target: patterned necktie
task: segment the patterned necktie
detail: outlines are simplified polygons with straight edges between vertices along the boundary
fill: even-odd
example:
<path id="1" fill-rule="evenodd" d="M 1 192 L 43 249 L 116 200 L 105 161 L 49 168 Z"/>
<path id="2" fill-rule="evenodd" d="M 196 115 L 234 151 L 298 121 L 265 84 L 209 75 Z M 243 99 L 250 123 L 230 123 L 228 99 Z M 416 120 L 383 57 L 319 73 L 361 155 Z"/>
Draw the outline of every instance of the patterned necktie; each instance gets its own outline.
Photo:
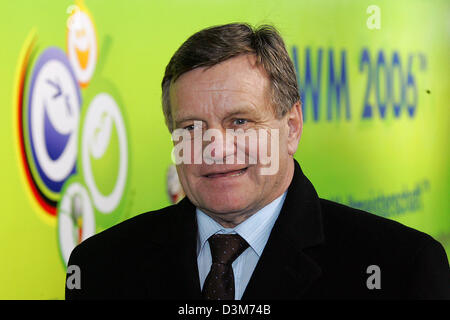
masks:
<path id="1" fill-rule="evenodd" d="M 245 240 L 237 234 L 215 234 L 208 239 L 210 246 L 212 261 L 211 269 L 205 280 L 202 292 L 203 298 L 210 300 L 234 300 L 235 296 L 234 276 L 232 266 L 233 261 L 249 246 Z"/>

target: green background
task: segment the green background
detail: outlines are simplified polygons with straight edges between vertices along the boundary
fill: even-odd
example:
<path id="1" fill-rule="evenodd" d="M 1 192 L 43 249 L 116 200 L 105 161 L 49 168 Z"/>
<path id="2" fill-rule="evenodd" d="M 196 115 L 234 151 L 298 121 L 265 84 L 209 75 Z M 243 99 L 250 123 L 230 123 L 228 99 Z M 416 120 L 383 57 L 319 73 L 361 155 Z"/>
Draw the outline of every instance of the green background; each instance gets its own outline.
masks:
<path id="1" fill-rule="evenodd" d="M 273 23 L 283 35 L 290 53 L 295 45 L 299 54 L 300 80 L 303 76 L 305 47 L 311 48 L 314 70 L 317 49 L 323 49 L 322 65 L 321 114 L 319 121 L 311 121 L 311 109 L 307 109 L 303 134 L 296 157 L 320 196 L 349 204 L 349 199 L 367 199 L 410 191 L 420 187 L 419 209 L 390 215 L 383 212 L 375 212 L 430 234 L 442 243 L 450 253 L 449 158 L 449 72 L 450 26 L 448 20 L 450 5 L 448 1 L 311 1 L 279 0 L 275 1 L 209 0 L 119 1 L 93 0 L 84 2 L 91 13 L 97 31 L 102 78 L 114 83 L 125 105 L 130 155 L 127 204 L 123 219 L 170 204 L 166 190 L 166 171 L 170 163 L 171 140 L 165 125 L 160 102 L 160 85 L 165 67 L 173 53 L 187 37 L 204 27 L 238 21 L 254 24 Z M 40 48 L 55 46 L 65 50 L 67 10 L 73 1 L 23 0 L 19 1 L 3 1 L 0 5 L 0 28 L 2 45 L 0 51 L 0 99 L 1 105 L 0 130 L 2 156 L 0 160 L 1 187 L 0 260 L 0 299 L 64 299 L 65 269 L 60 259 L 55 220 L 45 219 L 30 196 L 18 156 L 18 141 L 15 129 L 16 109 L 13 103 L 16 73 L 20 53 L 30 31 L 35 28 Z M 389 57 L 395 49 L 402 58 L 402 67 L 406 71 L 408 55 L 419 53 L 426 57 L 426 68 L 413 67 L 417 89 L 417 109 L 414 117 L 407 117 L 405 113 L 396 120 L 390 114 L 382 120 L 375 111 L 374 118 L 362 120 L 361 116 L 368 74 L 359 70 L 362 48 L 369 49 L 373 66 L 380 49 Z M 351 119 L 326 120 L 328 53 L 330 49 L 334 51 L 335 70 L 340 71 L 340 50 L 346 51 L 351 113 Z M 367 6 L 377 4 L 381 10 L 381 30 L 370 30 L 367 26 Z"/>

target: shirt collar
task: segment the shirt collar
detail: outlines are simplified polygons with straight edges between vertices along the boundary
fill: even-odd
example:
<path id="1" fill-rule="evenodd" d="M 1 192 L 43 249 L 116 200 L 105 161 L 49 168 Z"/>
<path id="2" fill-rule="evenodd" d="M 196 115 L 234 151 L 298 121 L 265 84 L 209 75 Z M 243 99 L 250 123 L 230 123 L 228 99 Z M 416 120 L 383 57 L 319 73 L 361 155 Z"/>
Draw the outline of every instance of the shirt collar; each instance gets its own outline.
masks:
<path id="1" fill-rule="evenodd" d="M 240 224 L 233 228 L 225 228 L 218 223 L 198 208 L 196 210 L 198 229 L 197 253 L 200 253 L 209 237 L 217 233 L 236 233 L 246 240 L 250 247 L 255 251 L 258 256 L 260 257 L 269 237 L 274 224 L 282 208 L 287 192 L 285 192 L 279 197 L 264 207 Z"/>

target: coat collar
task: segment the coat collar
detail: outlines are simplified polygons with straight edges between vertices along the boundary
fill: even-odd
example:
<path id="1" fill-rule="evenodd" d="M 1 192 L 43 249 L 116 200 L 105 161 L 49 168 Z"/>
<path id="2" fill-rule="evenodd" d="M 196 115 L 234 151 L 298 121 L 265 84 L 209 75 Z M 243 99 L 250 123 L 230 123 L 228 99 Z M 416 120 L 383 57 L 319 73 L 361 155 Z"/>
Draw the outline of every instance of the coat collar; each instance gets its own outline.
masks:
<path id="1" fill-rule="evenodd" d="M 324 241 L 321 212 L 319 198 L 313 186 L 303 173 L 298 163 L 294 159 L 295 169 L 292 181 L 288 189 L 287 195 L 279 216 L 273 228 L 269 239 L 243 295 L 242 300 L 261 299 L 289 299 L 300 297 L 307 289 L 321 274 L 320 268 L 314 260 L 305 253 L 304 249 L 320 244 Z M 195 214 L 195 207 L 186 197 L 173 208 L 177 211 L 169 233 L 174 252 L 171 256 L 177 268 L 175 278 L 181 298 L 201 299 L 196 250 L 197 238 L 197 224 Z"/>
<path id="2" fill-rule="evenodd" d="M 273 228 L 267 244 L 243 295 L 242 300 L 261 299 L 293 299 L 302 296 L 308 288 L 321 274 L 321 270 L 318 264 L 306 253 L 304 249 L 318 245 L 324 242 L 324 238 L 320 205 L 319 198 L 313 186 L 303 173 L 298 163 L 294 159 L 295 167 L 293 179 L 288 189 L 287 196 L 279 216 Z"/>

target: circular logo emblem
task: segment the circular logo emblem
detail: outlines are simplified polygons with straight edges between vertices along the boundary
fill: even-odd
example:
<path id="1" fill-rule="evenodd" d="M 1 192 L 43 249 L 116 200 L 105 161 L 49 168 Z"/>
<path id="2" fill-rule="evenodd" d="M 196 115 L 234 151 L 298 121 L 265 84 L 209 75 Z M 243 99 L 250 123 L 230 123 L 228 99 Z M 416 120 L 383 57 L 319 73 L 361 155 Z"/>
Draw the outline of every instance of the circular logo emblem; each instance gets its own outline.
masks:
<path id="1" fill-rule="evenodd" d="M 92 100 L 88 107 L 84 121 L 81 139 L 81 159 L 84 179 L 92 197 L 94 205 L 101 213 L 108 214 L 117 208 L 122 198 L 126 184 L 128 168 L 128 149 L 126 128 L 118 105 L 112 96 L 107 93 L 99 93 Z"/>
<path id="2" fill-rule="evenodd" d="M 61 188 L 66 179 L 75 172 L 76 168 L 79 123 L 81 103 L 81 96 L 77 81 L 66 56 L 64 52 L 58 48 L 50 47 L 40 55 L 33 70 L 28 93 L 28 106 L 26 124 L 27 133 L 25 137 L 29 151 L 26 159 L 30 165 L 33 177 L 42 193 L 48 198 L 54 201 L 58 200 Z"/>
<path id="3" fill-rule="evenodd" d="M 179 180 L 175 165 L 170 165 L 167 172 L 167 192 L 171 203 L 174 204 L 178 203 L 185 195 L 184 191 Z"/>
<path id="4" fill-rule="evenodd" d="M 94 72 L 97 61 L 97 39 L 94 25 L 88 14 L 79 8 L 77 8 L 72 14 L 69 19 L 67 34 L 67 52 L 70 62 L 74 68 L 75 74 L 82 87 L 87 86 Z"/>
<path id="5" fill-rule="evenodd" d="M 72 250 L 83 241 L 94 234 L 119 222 L 131 201 L 127 180 L 131 170 L 128 166 L 130 159 L 124 104 L 116 87 L 109 80 L 102 78 L 100 70 L 95 74 L 98 53 L 96 32 L 93 20 L 82 1 L 77 5 L 70 5 L 67 11 L 70 15 L 67 25 L 66 52 L 56 47 L 48 47 L 38 52 L 36 44 L 37 38 L 34 30 L 31 31 L 22 49 L 16 80 L 15 97 L 18 150 L 25 180 L 29 187 L 30 195 L 39 205 L 37 212 L 48 214 L 42 217 L 52 223 L 56 220 L 60 255 L 66 268 Z"/>
<path id="6" fill-rule="evenodd" d="M 58 217 L 58 235 L 61 255 L 66 266 L 70 255 L 71 251 L 82 241 L 95 234 L 95 220 L 94 213 L 90 198 L 84 186 L 77 181 L 69 183 L 69 180 L 59 204 Z"/>

